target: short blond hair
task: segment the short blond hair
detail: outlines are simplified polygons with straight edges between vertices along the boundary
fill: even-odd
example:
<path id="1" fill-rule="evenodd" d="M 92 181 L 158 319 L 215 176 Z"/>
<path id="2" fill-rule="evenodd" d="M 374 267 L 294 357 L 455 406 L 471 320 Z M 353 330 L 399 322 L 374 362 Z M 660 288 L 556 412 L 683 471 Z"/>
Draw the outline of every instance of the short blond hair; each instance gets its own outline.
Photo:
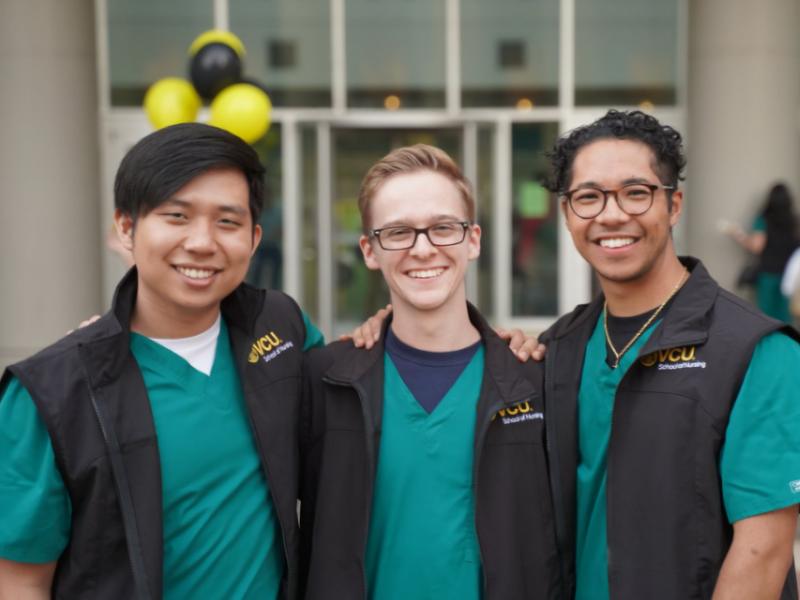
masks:
<path id="1" fill-rule="evenodd" d="M 381 186 L 394 175 L 412 173 L 426 170 L 441 174 L 453 182 L 465 202 L 469 222 L 475 222 L 476 205 L 472 187 L 454 160 L 444 151 L 436 147 L 424 144 L 416 144 L 411 146 L 402 147 L 394 150 L 382 158 L 369 169 L 361 183 L 358 198 L 358 204 L 364 233 L 368 233 L 370 226 L 369 204 Z"/>

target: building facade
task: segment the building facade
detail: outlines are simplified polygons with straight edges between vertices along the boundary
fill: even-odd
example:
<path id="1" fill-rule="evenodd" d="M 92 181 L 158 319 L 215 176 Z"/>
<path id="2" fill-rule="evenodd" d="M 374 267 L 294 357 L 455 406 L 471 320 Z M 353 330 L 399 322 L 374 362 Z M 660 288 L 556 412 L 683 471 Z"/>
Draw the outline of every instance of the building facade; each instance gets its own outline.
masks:
<path id="1" fill-rule="evenodd" d="M 642 108 L 685 133 L 689 163 L 684 220 L 674 235 L 681 251 L 701 256 L 724 285 L 731 287 L 744 256 L 717 228 L 721 219 L 749 223 L 769 185 L 779 179 L 800 190 L 800 53 L 796 32 L 800 19 L 799 0 L 446 0 L 72 0 L 3 0 L 0 16 L 2 107 L 0 257 L 3 286 L 0 326 L 0 360 L 4 365 L 41 347 L 87 316 L 105 308 L 124 266 L 103 244 L 113 210 L 111 191 L 114 172 L 125 150 L 152 129 L 140 105 L 148 85 L 165 76 L 187 77 L 187 49 L 195 36 L 211 28 L 229 29 L 245 42 L 244 74 L 264 85 L 274 104 L 271 129 L 256 146 L 268 170 L 269 195 L 262 222 L 265 238 L 254 259 L 250 280 L 291 293 L 329 336 L 340 334 L 382 305 L 388 297 L 379 276 L 365 271 L 356 245 L 360 229 L 355 198 L 366 168 L 394 147 L 417 142 L 436 144 L 455 156 L 475 185 L 484 235 L 482 255 L 469 277 L 469 295 L 496 324 L 537 331 L 592 294 L 591 273 L 571 245 L 555 199 L 539 185 L 548 165 L 543 153 L 560 133 L 596 118 L 609 108 Z"/>

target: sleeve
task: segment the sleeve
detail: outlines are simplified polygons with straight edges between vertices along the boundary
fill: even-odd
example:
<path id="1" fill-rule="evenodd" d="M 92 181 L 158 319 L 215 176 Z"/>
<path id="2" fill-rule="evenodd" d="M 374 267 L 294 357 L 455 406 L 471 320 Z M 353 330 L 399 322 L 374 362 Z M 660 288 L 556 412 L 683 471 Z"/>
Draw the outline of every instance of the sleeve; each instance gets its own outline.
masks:
<path id="1" fill-rule="evenodd" d="M 800 344 L 782 333 L 772 333 L 758 343 L 732 409 L 720 458 L 723 498 L 729 522 L 776 510 L 800 503 L 800 384 Z"/>
<path id="2" fill-rule="evenodd" d="M 57 560 L 67 544 L 70 532 L 71 508 L 68 493 L 58 470 L 49 436 L 29 393 L 16 379 L 12 379 L 0 399 L 0 516 L 0 557 L 17 562 L 44 563 Z"/>
<path id="3" fill-rule="evenodd" d="M 766 232 L 766 222 L 763 216 L 759 215 L 754 220 L 752 226 L 752 230 L 755 232 Z"/>
<path id="4" fill-rule="evenodd" d="M 305 342 L 303 348 L 304 352 L 312 348 L 321 347 L 325 346 L 325 341 L 324 336 L 320 330 L 312 323 L 307 314 L 303 310 L 302 315 L 306 333 Z"/>

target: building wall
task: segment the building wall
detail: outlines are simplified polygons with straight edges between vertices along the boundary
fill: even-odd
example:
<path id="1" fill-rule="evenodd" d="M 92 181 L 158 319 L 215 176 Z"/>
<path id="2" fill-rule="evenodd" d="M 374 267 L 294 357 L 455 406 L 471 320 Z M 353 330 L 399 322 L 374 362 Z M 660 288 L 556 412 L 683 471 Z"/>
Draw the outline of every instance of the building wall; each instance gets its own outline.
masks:
<path id="1" fill-rule="evenodd" d="M 93 11 L 92 2 L 65 2 L 61 0 L 3 0 L 0 4 L 0 132 L 0 283 L 0 367 L 31 354 L 100 309 L 100 272 L 98 222 L 98 120 Z"/>
<path id="2" fill-rule="evenodd" d="M 724 286 L 731 288 L 746 256 L 738 246 L 719 232 L 719 220 L 727 219 L 748 227 L 772 183 L 779 179 L 785 180 L 796 194 L 800 193 L 800 136 L 798 132 L 798 108 L 800 104 L 800 48 L 798 41 L 800 6 L 798 0 L 705 0 L 691 3 L 690 26 L 689 95 L 689 183 L 686 206 L 688 250 L 701 257 Z"/>

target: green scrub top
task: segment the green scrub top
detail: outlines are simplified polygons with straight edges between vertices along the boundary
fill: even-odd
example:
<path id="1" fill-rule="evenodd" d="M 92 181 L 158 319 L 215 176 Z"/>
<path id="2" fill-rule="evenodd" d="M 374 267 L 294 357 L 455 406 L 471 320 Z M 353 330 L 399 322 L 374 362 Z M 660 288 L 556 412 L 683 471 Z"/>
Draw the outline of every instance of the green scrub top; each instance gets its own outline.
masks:
<path id="1" fill-rule="evenodd" d="M 164 546 L 164 598 L 209 597 L 276 598 L 284 569 L 280 532 L 249 424 L 226 325 L 223 318 L 212 371 L 208 376 L 198 371 L 178 355 L 145 337 L 132 332 L 130 346 L 142 373 L 152 408 L 161 461 Z M 0 401 L 0 488 L 0 557 L 18 562 L 43 563 L 57 560 L 69 541 L 71 513 L 69 496 L 57 468 L 49 436 L 28 392 L 16 379 L 11 381 Z M 303 350 L 324 344 L 324 337 L 303 314 L 307 332 Z"/>
<path id="2" fill-rule="evenodd" d="M 783 508 L 800 502 L 800 442 L 796 434 L 800 426 L 800 405 L 797 401 L 797 391 L 800 387 L 800 345 L 783 334 L 775 333 L 765 337 L 757 345 L 731 413 L 720 460 L 723 498 L 729 522 Z M 576 600 L 608 600 L 606 497 L 607 455 L 613 407 L 617 386 L 660 321 L 650 326 L 623 357 L 617 370 L 610 368 L 606 362 L 606 341 L 600 317 L 586 349 L 578 398 L 579 465 L 577 475 Z"/>
<path id="3" fill-rule="evenodd" d="M 476 409 L 483 375 L 484 351 L 482 346 L 438 405 L 430 414 L 425 411 L 406 386 L 389 356 L 385 356 L 384 404 L 380 444 L 366 556 L 368 597 L 373 600 L 480 600 L 482 585 L 480 556 L 475 528 L 472 470 Z"/>

